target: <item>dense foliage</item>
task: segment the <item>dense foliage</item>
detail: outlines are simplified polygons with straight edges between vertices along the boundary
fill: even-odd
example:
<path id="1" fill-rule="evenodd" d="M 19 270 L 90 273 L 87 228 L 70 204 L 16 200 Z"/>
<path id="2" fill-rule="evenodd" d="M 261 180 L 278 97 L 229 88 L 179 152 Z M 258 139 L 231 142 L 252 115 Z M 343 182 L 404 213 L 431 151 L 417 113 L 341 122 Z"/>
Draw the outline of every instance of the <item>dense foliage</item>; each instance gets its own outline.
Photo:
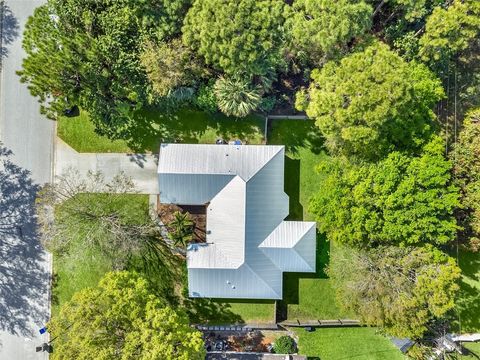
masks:
<path id="1" fill-rule="evenodd" d="M 453 152 L 451 153 L 451 157 L 455 163 L 455 176 L 456 182 L 461 189 L 462 194 L 461 199 L 462 208 L 459 212 L 461 222 L 464 228 L 463 236 L 463 240 L 473 251 L 480 251 L 480 109 L 476 109 L 469 113 L 463 124 L 463 128 Z"/>
<path id="2" fill-rule="evenodd" d="M 49 0 L 46 4 L 37 8 L 26 24 L 23 46 L 27 54 L 20 73 L 22 81 L 27 82 L 31 93 L 39 98 L 43 111 L 53 118 L 75 105 L 87 110 L 99 131 L 113 137 L 119 135 L 128 123 L 131 110 L 153 102 L 151 89 L 146 74 L 141 65 L 139 55 L 142 49 L 142 42 L 166 40 L 178 33 L 183 12 L 189 0 L 168 1 L 164 0 L 121 0 L 117 1 Z"/>
<path id="3" fill-rule="evenodd" d="M 372 7 L 362 1 L 360 2 L 345 0 L 338 1 L 332 0 L 295 0 L 291 7 L 287 7 L 286 18 L 286 27 L 290 36 L 293 49 L 301 59 L 304 53 L 306 58 L 313 63 L 319 64 L 323 58 L 327 58 L 345 49 L 350 41 L 356 37 L 365 33 L 371 26 Z"/>
<path id="4" fill-rule="evenodd" d="M 149 80 L 155 93 L 161 96 L 165 96 L 181 86 L 193 86 L 203 74 L 203 67 L 190 49 L 183 45 L 180 39 L 174 39 L 169 43 L 155 43 L 149 42 L 145 44 L 145 48 L 141 56 L 141 61 L 146 71 Z"/>
<path id="5" fill-rule="evenodd" d="M 153 294 L 146 280 L 131 272 L 113 272 L 106 275 L 96 288 L 87 288 L 75 294 L 71 300 L 63 305 L 58 315 L 53 317 L 47 326 L 51 335 L 55 340 L 52 359 L 90 359 L 93 355 L 99 359 L 150 359 L 159 358 L 173 360 L 200 360 L 206 357 L 201 333 L 190 327 L 186 316 L 165 305 L 163 301 Z"/>
<path id="6" fill-rule="evenodd" d="M 425 146 L 421 156 L 413 157 L 397 152 L 390 153 L 387 158 L 374 164 L 349 164 L 341 160 L 332 160 L 323 164 L 319 170 L 326 174 L 324 181 L 318 185 L 320 190 L 310 204 L 311 211 L 316 214 L 320 230 L 325 231 L 329 239 L 356 246 L 376 246 L 384 244 L 401 245 L 446 244 L 455 239 L 457 227 L 453 212 L 458 205 L 458 189 L 451 184 L 451 172 L 452 164 L 443 157 L 444 143 L 440 138 L 436 138 Z"/>
<path id="7" fill-rule="evenodd" d="M 223 113 L 230 116 L 231 115 L 238 117 L 244 117 L 254 110 L 259 106 L 261 99 L 260 90 L 251 86 L 248 81 L 237 78 L 229 78 L 221 77 L 215 82 L 214 91 L 216 98 L 216 103 Z"/>
<path id="8" fill-rule="evenodd" d="M 478 44 L 480 32 L 480 3 L 475 0 L 468 0 L 464 1 L 458 0 L 454 0 L 449 8 L 436 7 L 431 15 L 427 20 L 425 33 L 420 40 L 421 49 L 420 53 L 423 58 L 428 61 L 435 61 L 448 59 L 474 45 L 474 43 Z"/>
<path id="9" fill-rule="evenodd" d="M 243 0 L 235 1 L 213 0 L 195 0 L 185 19 L 183 29 L 183 39 L 185 43 L 193 48 L 204 57 L 206 62 L 229 75 L 241 75 L 248 80 L 255 75 L 267 75 L 272 68 L 277 68 L 282 62 L 282 47 L 283 9 L 284 5 L 282 0 Z"/>
<path id="10" fill-rule="evenodd" d="M 355 155 L 367 159 L 375 159 L 393 150 L 417 149 L 433 130 L 435 117 L 432 108 L 443 96 L 443 90 L 440 82 L 425 66 L 413 63 L 407 63 L 384 44 L 376 43 L 362 51 L 343 58 L 340 63 L 329 62 L 320 70 L 314 70 L 312 74 L 312 82 L 307 94 L 301 92 L 297 98 L 297 106 L 301 109 L 305 109 L 307 114 L 316 121 L 326 139 L 328 148 L 335 154 Z"/>
<path id="11" fill-rule="evenodd" d="M 294 339 L 289 336 L 282 336 L 275 340 L 273 348 L 275 353 L 280 354 L 291 354 L 295 353 L 296 349 L 296 345 Z"/>
<path id="12" fill-rule="evenodd" d="M 419 247 L 408 247 L 382 246 L 371 250 L 356 250 L 337 247 L 333 253 L 328 273 L 332 278 L 339 302 L 344 308 L 352 310 L 367 324 L 382 327 L 387 330 L 389 334 L 401 337 L 420 338 L 428 329 L 429 324 L 436 318 L 440 318 L 453 308 L 455 294 L 458 289 L 457 281 L 460 277 L 460 270 L 453 259 L 431 246 Z"/>

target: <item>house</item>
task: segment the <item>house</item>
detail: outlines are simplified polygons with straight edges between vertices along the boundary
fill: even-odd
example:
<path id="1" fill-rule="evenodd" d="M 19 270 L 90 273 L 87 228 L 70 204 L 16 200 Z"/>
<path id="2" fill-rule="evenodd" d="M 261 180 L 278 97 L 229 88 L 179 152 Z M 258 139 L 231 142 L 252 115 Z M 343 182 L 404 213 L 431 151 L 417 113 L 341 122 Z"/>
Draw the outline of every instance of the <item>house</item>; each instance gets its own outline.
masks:
<path id="1" fill-rule="evenodd" d="M 289 200 L 284 191 L 284 146 L 246 145 L 161 144 L 158 170 L 160 198 L 161 203 L 185 205 L 206 205 L 206 243 L 190 244 L 187 250 L 188 284 L 190 297 L 254 299 L 282 299 L 283 272 L 315 272 L 316 248 L 316 226 L 315 222 L 284 221 L 289 212 Z"/>

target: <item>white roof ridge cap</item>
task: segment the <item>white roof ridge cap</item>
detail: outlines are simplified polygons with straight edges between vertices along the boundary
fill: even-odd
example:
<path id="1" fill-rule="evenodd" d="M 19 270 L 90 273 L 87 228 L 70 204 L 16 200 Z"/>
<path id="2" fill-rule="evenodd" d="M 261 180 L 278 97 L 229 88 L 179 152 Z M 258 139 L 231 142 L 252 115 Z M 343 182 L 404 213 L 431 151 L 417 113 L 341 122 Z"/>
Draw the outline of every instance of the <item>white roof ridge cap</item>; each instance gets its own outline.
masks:
<path id="1" fill-rule="evenodd" d="M 244 181 L 248 182 L 253 178 L 268 164 L 283 150 L 284 150 L 284 146 L 282 145 L 261 145 L 264 146 L 278 147 L 277 151 L 263 164 L 252 173 L 249 178 Z"/>

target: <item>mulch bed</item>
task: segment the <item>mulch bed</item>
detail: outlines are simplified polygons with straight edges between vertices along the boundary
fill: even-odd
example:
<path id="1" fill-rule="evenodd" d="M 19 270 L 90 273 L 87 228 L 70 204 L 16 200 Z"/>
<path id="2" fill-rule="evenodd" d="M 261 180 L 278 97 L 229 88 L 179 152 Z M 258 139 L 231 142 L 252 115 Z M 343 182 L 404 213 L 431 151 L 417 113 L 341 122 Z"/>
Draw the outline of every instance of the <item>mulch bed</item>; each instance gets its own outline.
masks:
<path id="1" fill-rule="evenodd" d="M 188 212 L 191 218 L 194 223 L 194 231 L 193 242 L 197 243 L 206 242 L 206 207 L 204 206 L 177 205 L 171 204 L 163 204 L 158 202 L 157 209 L 157 213 L 160 219 L 166 226 L 173 221 L 175 212 L 179 211 L 183 213 Z"/>

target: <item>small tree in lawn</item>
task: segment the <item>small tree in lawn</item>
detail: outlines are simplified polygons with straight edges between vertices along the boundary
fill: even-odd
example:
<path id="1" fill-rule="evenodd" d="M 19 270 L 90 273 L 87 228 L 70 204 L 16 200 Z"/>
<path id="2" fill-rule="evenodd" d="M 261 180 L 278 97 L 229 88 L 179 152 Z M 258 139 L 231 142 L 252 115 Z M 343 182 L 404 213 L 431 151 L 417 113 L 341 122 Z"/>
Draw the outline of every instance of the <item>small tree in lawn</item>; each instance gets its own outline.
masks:
<path id="1" fill-rule="evenodd" d="M 290 354 L 295 353 L 296 349 L 295 343 L 293 339 L 289 336 L 281 336 L 281 337 L 277 339 L 274 343 L 273 349 L 276 354 Z"/>
<path id="2" fill-rule="evenodd" d="M 176 246 L 181 246 L 185 247 L 193 238 L 194 224 L 188 212 L 184 213 L 177 211 L 174 214 L 174 219 L 169 225 L 169 232 L 168 237 L 173 241 Z"/>

